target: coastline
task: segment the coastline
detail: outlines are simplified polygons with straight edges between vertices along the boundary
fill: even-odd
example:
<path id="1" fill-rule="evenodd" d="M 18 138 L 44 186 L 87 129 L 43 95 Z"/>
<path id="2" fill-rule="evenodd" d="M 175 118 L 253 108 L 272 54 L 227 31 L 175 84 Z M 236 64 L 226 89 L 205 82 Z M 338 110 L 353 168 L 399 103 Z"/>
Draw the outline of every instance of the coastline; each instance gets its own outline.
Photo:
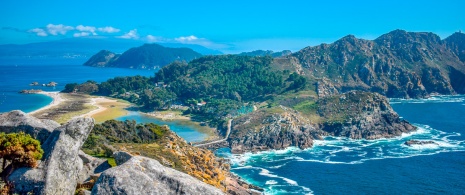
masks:
<path id="1" fill-rule="evenodd" d="M 52 102 L 49 104 L 36 110 L 29 112 L 28 114 L 32 115 L 37 113 L 51 108 L 58 105 L 64 101 L 65 101 L 64 97 L 61 95 L 59 91 L 49 92 L 41 91 L 43 92 L 39 92 L 36 94 L 40 94 L 48 96 L 52 98 Z"/>

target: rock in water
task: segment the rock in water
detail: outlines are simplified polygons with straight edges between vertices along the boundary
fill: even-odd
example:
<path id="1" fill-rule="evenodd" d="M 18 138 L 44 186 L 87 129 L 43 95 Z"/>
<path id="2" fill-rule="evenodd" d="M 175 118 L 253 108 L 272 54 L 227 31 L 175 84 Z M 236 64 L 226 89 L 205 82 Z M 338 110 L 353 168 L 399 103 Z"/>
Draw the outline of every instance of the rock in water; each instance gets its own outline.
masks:
<path id="1" fill-rule="evenodd" d="M 424 140 L 409 140 L 403 143 L 408 146 L 421 145 L 425 145 L 430 144 L 437 145 L 439 144 L 435 142 L 430 140 L 422 141 Z"/>
<path id="2" fill-rule="evenodd" d="M 107 170 L 102 173 L 92 190 L 92 194 L 210 194 L 223 194 L 223 192 L 216 188 L 202 182 L 191 176 L 173 169 L 163 166 L 156 160 L 140 156 L 133 156 L 125 152 L 116 152 L 114 156 L 118 166 Z"/>
<path id="3" fill-rule="evenodd" d="M 35 194 L 74 194 L 77 183 L 79 173 L 83 167 L 83 162 L 79 156 L 79 150 L 82 145 L 93 128 L 94 120 L 90 118 L 78 118 L 72 120 L 66 124 L 54 130 L 47 140 L 42 145 L 44 152 L 43 161 L 40 163 L 38 168 L 22 168 L 17 170 L 10 175 L 9 179 L 15 186 L 15 193 L 27 193 L 31 191 Z"/>
<path id="4" fill-rule="evenodd" d="M 59 124 L 54 121 L 45 119 L 43 120 L 30 116 L 23 112 L 19 110 L 15 110 L 10 112 L 0 114 L 0 132 L 11 133 L 24 132 L 30 135 L 34 138 L 39 140 L 42 144 L 45 141 L 53 130 L 60 126 Z"/>

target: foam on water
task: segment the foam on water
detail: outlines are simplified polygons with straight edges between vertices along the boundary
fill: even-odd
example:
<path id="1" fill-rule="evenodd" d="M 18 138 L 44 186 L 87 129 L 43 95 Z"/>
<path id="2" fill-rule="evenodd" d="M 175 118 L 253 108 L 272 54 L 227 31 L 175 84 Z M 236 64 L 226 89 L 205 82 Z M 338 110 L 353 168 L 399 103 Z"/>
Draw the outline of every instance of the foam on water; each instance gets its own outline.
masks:
<path id="1" fill-rule="evenodd" d="M 434 129 L 427 125 L 417 124 L 413 124 L 419 129 L 411 133 L 407 133 L 395 138 L 372 140 L 356 140 L 347 138 L 335 137 L 325 137 L 324 140 L 314 140 L 314 147 L 303 150 L 294 147 L 290 147 L 283 150 L 277 150 L 254 153 L 248 153 L 240 155 L 230 155 L 233 166 L 232 170 L 249 169 L 255 169 L 260 170 L 259 175 L 271 178 L 276 184 L 268 182 L 269 188 L 265 189 L 266 193 L 271 194 L 277 194 L 284 193 L 276 188 L 297 186 L 303 193 L 311 190 L 306 190 L 295 181 L 272 172 L 269 170 L 284 168 L 291 162 L 304 162 L 334 164 L 359 164 L 371 160 L 378 160 L 390 158 L 407 158 L 417 156 L 432 155 L 444 152 L 465 151 L 465 144 L 463 140 L 454 140 L 453 137 L 460 136 L 460 133 L 453 132 L 451 133 Z M 412 139 L 423 141 L 432 141 L 436 144 L 429 144 L 408 146 L 403 143 Z M 265 181 L 272 181 L 268 179 Z"/>
<path id="2" fill-rule="evenodd" d="M 431 96 L 430 98 L 422 99 L 408 99 L 394 98 L 389 98 L 390 104 L 411 103 L 437 103 L 456 102 L 465 102 L 465 95 L 439 95 L 437 96 Z M 461 104 L 464 105 L 465 105 L 465 104 Z"/>

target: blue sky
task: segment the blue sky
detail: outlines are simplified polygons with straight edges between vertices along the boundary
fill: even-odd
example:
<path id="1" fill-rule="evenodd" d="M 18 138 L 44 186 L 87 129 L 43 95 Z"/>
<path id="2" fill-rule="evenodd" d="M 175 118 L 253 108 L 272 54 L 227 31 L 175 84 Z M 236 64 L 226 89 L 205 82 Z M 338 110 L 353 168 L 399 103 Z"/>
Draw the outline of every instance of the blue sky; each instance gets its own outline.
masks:
<path id="1" fill-rule="evenodd" d="M 295 51 L 307 46 L 323 43 L 330 43 L 348 34 L 352 34 L 359 38 L 374 39 L 380 35 L 396 29 L 403 29 L 409 31 L 426 31 L 433 32 L 444 38 L 459 30 L 465 30 L 465 0 L 443 0 L 439 1 L 421 0 L 361 1 L 317 1 L 305 0 L 274 1 L 270 0 L 200 1 L 147 1 L 82 0 L 78 1 L 46 0 L 42 1 L 30 0 L 2 0 L 0 4 L 0 44 L 19 44 L 48 41 L 79 36 L 95 38 L 107 37 L 125 39 L 135 39 L 148 42 L 174 42 L 199 44 L 228 53 L 234 53 L 259 49 L 283 50 L 288 49 Z"/>

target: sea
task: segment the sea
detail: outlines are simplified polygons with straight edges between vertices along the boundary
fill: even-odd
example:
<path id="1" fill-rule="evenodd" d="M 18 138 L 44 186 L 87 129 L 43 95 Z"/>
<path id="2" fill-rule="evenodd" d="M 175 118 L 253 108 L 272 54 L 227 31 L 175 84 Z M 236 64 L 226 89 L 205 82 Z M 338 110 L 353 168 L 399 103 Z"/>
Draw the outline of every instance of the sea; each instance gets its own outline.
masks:
<path id="1" fill-rule="evenodd" d="M 437 96 L 427 99 L 414 100 L 390 99 L 391 105 L 400 116 L 418 127 L 417 131 L 396 138 L 375 140 L 354 140 L 346 138 L 330 137 L 315 141 L 314 147 L 303 150 L 292 147 L 282 150 L 234 155 L 227 149 L 218 149 L 217 154 L 231 160 L 233 172 L 245 180 L 264 189 L 266 194 L 465 194 L 465 95 Z M 36 94 L 19 94 L 18 91 L 25 89 L 41 89 L 45 91 L 61 91 L 66 83 L 80 83 L 90 80 L 101 82 L 113 77 L 134 75 L 153 76 L 153 71 L 111 68 L 98 68 L 82 66 L 83 61 L 69 60 L 44 60 L 40 63 L 23 60 L 0 60 L 0 113 L 18 109 L 27 112 L 33 111 L 50 103 L 52 98 Z M 131 112 L 117 120 L 135 120 L 139 122 L 151 122 L 168 125 L 182 137 L 189 141 L 201 140 L 206 136 L 192 126 L 174 121 L 163 121 L 142 115 L 137 112 Z M 411 147 L 406 146 L 404 142 L 411 139 L 433 141 L 437 143 Z M 57 82 L 58 86 L 54 88 L 28 86 L 35 81 L 40 83 Z"/>
<path id="2" fill-rule="evenodd" d="M 465 194 L 465 95 L 456 96 L 437 96 L 427 99 L 413 100 L 391 99 L 390 104 L 401 117 L 416 126 L 418 130 L 396 138 L 373 140 L 358 140 L 336 137 L 327 137 L 322 140 L 315 141 L 314 147 L 303 150 L 292 147 L 282 150 L 232 155 L 228 149 L 217 150 L 218 155 L 226 157 L 232 160 L 232 171 L 247 181 L 265 189 L 266 194 Z M 411 139 L 429 141 L 433 141 L 437 144 L 430 144 L 408 147 L 403 143 Z"/>
<path id="3" fill-rule="evenodd" d="M 39 89 L 45 91 L 61 91 L 67 83 L 82 83 L 91 80 L 98 82 L 102 82 L 118 76 L 133 76 L 138 75 L 150 77 L 156 73 L 152 70 L 143 70 L 116 68 L 103 68 L 83 66 L 85 60 L 67 59 L 0 59 L 0 113 L 15 110 L 21 110 L 27 113 L 36 110 L 49 104 L 52 102 L 52 98 L 48 96 L 40 94 L 20 94 L 19 91 L 26 89 Z M 194 125 L 185 123 L 178 121 L 165 121 L 143 115 L 139 112 L 129 111 L 127 115 L 116 119 L 121 121 L 128 120 L 134 120 L 140 123 L 147 123 L 149 122 L 161 125 L 168 125 L 172 130 L 185 139 L 190 142 L 202 141 L 208 137 L 208 135 L 199 131 Z M 53 81 L 59 84 L 55 87 L 37 86 L 29 86 L 33 82 L 37 82 L 41 84 L 46 84 Z"/>

